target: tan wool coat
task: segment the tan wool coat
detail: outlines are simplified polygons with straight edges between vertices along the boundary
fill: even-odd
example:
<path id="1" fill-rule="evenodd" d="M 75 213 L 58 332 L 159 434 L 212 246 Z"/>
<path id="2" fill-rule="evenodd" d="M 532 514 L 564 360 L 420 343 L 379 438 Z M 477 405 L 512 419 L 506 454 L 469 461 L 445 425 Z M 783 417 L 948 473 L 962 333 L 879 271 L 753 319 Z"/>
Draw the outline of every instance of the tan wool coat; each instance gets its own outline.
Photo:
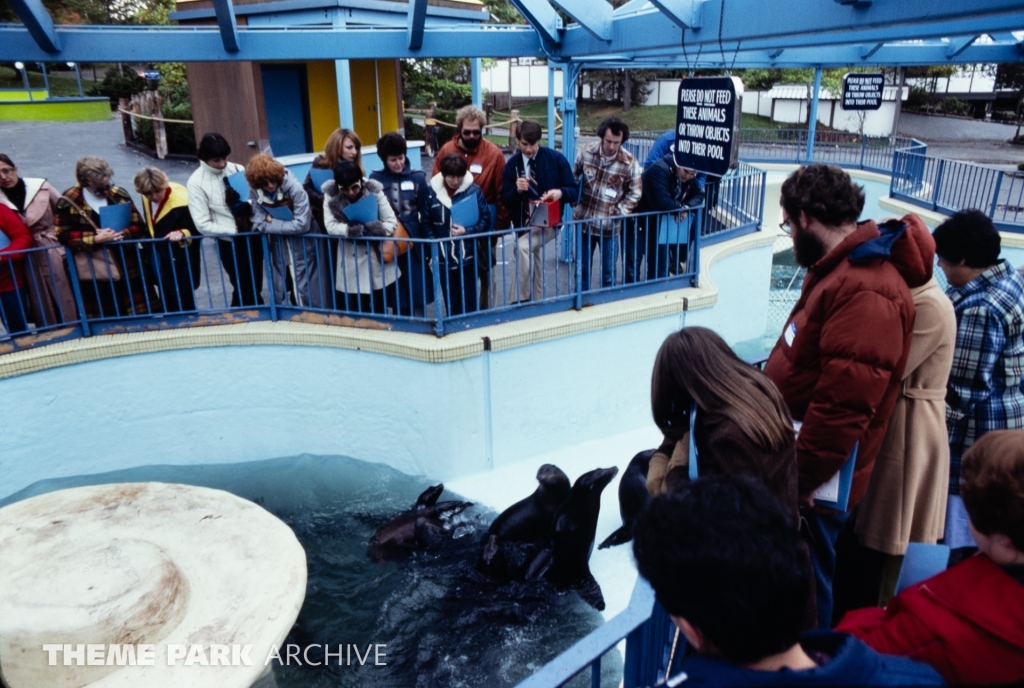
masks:
<path id="1" fill-rule="evenodd" d="M 933 277 L 924 285 L 912 290 L 916 313 L 912 343 L 904 375 L 902 388 L 892 413 L 886 436 L 878 456 L 866 496 L 857 508 L 855 531 L 862 545 L 890 555 L 905 554 L 908 542 L 934 543 L 943 536 L 949 469 L 949 448 L 945 420 L 945 394 L 955 346 L 956 320 L 951 302 Z"/>
<path id="2" fill-rule="evenodd" d="M 29 270 L 26 277 L 30 307 L 30 318 L 38 327 L 49 326 L 76 320 L 78 316 L 72 289 L 65 267 L 65 248 L 59 243 L 54 230 L 54 210 L 60 195 L 48 182 L 39 178 L 25 178 L 26 192 L 25 211 L 21 213 L 0 189 L 0 202 L 17 212 L 32 234 L 35 247 L 47 247 L 47 251 L 32 252 L 29 256 Z"/>

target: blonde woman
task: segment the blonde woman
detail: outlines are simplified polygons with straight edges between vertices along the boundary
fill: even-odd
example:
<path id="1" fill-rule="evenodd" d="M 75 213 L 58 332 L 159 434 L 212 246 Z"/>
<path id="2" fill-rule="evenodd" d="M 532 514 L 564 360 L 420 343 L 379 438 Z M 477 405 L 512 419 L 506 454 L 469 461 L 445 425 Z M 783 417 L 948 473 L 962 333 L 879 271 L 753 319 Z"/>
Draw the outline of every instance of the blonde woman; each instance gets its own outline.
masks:
<path id="1" fill-rule="evenodd" d="M 651 459 L 648 472 L 648 488 L 653 496 L 670 491 L 675 484 L 689 479 L 689 434 L 692 422 L 699 475 L 730 473 L 748 475 L 768 487 L 795 516 L 798 510 L 795 435 L 790 415 L 779 391 L 763 373 L 739 359 L 720 336 L 705 327 L 687 327 L 669 336 L 662 345 L 657 355 L 652 376 L 651 403 L 654 420 L 665 439 Z"/>
<path id="2" fill-rule="evenodd" d="M 142 196 L 143 220 L 149 237 L 164 241 L 142 244 L 146 282 L 159 290 L 164 312 L 196 311 L 194 291 L 200 285 L 201 271 L 201 243 L 197 240 L 187 241 L 198 233 L 189 211 L 187 193 L 184 186 L 170 181 L 162 171 L 153 167 L 146 167 L 136 173 L 133 181 L 136 191 Z"/>

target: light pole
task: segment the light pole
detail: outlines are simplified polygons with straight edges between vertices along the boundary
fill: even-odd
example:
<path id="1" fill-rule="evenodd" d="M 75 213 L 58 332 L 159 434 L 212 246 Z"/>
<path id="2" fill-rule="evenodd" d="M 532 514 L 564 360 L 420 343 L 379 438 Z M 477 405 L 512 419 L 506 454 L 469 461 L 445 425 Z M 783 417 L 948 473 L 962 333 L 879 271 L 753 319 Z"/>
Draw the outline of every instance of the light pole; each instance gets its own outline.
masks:
<path id="1" fill-rule="evenodd" d="M 15 68 L 20 71 L 23 79 L 23 82 L 27 92 L 29 100 L 32 101 L 34 100 L 32 92 L 24 65 L 24 62 L 18 61 L 14 63 Z"/>
<path id="2" fill-rule="evenodd" d="M 45 63 L 37 62 L 37 64 L 41 70 L 44 82 L 44 87 L 46 91 L 46 96 L 48 100 L 51 95 L 49 87 L 48 76 Z"/>
<path id="3" fill-rule="evenodd" d="M 79 97 L 84 97 L 84 95 L 79 65 L 75 62 L 66 62 L 67 66 L 73 68 L 75 71 Z"/>

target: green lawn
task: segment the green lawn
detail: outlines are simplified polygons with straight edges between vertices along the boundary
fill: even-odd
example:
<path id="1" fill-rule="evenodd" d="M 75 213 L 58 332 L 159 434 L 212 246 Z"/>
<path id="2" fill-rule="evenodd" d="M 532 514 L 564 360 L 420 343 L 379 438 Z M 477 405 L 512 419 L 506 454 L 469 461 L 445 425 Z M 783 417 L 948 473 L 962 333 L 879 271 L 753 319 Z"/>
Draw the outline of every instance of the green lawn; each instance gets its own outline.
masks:
<path id="1" fill-rule="evenodd" d="M 78 89 L 76 79 L 67 77 L 48 76 L 51 96 L 78 96 Z M 9 67 L 0 67 L 0 88 L 25 88 L 21 73 Z M 30 86 L 34 88 L 41 88 L 45 85 L 42 73 L 28 72 Z"/>
<path id="2" fill-rule="evenodd" d="M 579 105 L 579 124 L 581 131 L 585 134 L 594 132 L 601 121 L 610 116 L 617 116 L 627 123 L 632 131 L 665 131 L 675 127 L 676 107 L 670 105 L 633 107 L 627 112 L 623 112 L 620 106 L 612 104 L 583 103 Z M 806 129 L 806 125 L 797 125 L 771 122 L 769 118 L 743 112 L 741 122 L 742 129 L 782 129 L 801 128 Z M 546 128 L 547 106 L 545 102 L 525 104 L 518 108 L 521 118 L 538 120 Z M 497 121 L 508 119 L 509 111 L 496 111 L 493 118 Z"/>

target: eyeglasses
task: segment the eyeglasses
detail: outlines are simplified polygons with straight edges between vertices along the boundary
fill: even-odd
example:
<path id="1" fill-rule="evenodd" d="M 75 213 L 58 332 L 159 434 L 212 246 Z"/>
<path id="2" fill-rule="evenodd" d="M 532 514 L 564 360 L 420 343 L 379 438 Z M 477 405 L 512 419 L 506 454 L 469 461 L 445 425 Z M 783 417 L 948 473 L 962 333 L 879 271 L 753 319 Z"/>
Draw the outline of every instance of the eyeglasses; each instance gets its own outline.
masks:
<path id="1" fill-rule="evenodd" d="M 359 191 L 362 187 L 362 182 L 361 180 L 349 185 L 343 188 L 346 192 Z"/>
<path id="2" fill-rule="evenodd" d="M 787 236 L 791 236 L 792 232 L 792 228 L 789 220 L 786 220 L 780 223 L 779 222 L 779 227 Z"/>
<path id="3" fill-rule="evenodd" d="M 482 130 L 461 130 L 461 136 L 467 138 L 477 138 L 482 136 Z"/>

